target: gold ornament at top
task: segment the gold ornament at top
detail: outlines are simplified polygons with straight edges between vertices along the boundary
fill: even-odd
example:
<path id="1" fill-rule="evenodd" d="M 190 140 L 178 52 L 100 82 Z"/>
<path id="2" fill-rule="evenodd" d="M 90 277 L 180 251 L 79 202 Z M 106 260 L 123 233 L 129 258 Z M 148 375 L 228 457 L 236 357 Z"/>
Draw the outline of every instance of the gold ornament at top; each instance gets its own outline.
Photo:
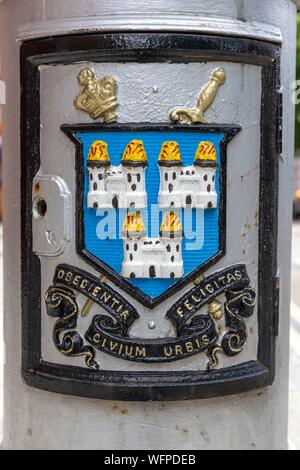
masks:
<path id="1" fill-rule="evenodd" d="M 175 122 L 179 122 L 187 124 L 207 123 L 208 122 L 205 116 L 204 117 L 204 112 L 211 106 L 216 97 L 219 87 L 224 84 L 226 78 L 226 74 L 224 68 L 218 68 L 213 71 L 210 78 L 201 91 L 197 102 L 196 107 L 192 108 L 178 107 L 171 111 L 170 116 L 171 121 Z"/>
<path id="2" fill-rule="evenodd" d="M 181 162 L 181 156 L 178 143 L 174 141 L 170 141 L 168 142 L 164 142 L 160 153 L 158 161 L 161 162 Z"/>
<path id="3" fill-rule="evenodd" d="M 104 77 L 100 79 L 97 79 L 95 73 L 89 68 L 85 68 L 78 73 L 78 81 L 82 89 L 80 94 L 75 98 L 74 103 L 75 108 L 81 111 L 88 113 L 94 120 L 101 117 L 105 123 L 112 123 L 117 121 L 117 117 L 116 110 L 118 106 L 117 93 L 117 81 L 112 77 Z"/>

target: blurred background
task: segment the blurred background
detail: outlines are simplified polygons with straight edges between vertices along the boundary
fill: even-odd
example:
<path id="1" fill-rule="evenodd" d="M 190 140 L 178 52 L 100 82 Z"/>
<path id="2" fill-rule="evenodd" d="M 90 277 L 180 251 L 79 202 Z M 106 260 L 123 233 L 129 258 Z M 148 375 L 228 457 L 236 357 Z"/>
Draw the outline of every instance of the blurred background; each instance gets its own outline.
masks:
<path id="1" fill-rule="evenodd" d="M 294 218 L 293 225 L 292 270 L 291 322 L 290 337 L 290 389 L 289 412 L 289 444 L 291 449 L 300 449 L 300 93 L 298 93 L 299 103 L 295 105 L 296 113 L 295 150 L 293 188 L 294 192 L 293 209 L 293 214 Z M 2 367 L 4 355 L 3 352 L 3 309 L 2 305 L 3 291 L 3 275 L 2 260 L 3 256 L 2 243 L 2 116 L 4 108 L 1 104 L 5 104 L 5 85 L 1 80 L 1 59 L 0 57 L 0 441 L 1 443 L 3 407 L 3 378 Z M 297 85 L 297 89 L 300 90 L 300 13 L 298 13 L 297 56 L 297 69 L 296 73 Z M 298 2 L 298 10 L 300 10 L 300 0 Z"/>
<path id="2" fill-rule="evenodd" d="M 291 308 L 290 354 L 290 384 L 289 417 L 289 434 L 290 446 L 300 450 L 300 103 L 296 103 L 296 119 L 295 142 L 294 176 L 293 187 L 294 191 L 293 212 L 294 217 L 293 228 L 292 268 L 292 285 Z M 296 71 L 297 89 L 300 89 L 300 14 L 298 11 L 297 46 L 297 67 Z M 298 10 L 300 10 L 300 1 L 298 1 Z"/>

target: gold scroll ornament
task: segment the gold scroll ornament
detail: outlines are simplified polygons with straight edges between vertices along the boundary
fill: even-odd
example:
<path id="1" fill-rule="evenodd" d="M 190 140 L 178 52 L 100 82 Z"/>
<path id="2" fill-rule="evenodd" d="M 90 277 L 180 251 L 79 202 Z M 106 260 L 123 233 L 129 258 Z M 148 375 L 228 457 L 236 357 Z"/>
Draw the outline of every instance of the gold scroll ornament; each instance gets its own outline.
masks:
<path id="1" fill-rule="evenodd" d="M 216 97 L 219 87 L 224 84 L 226 78 L 226 74 L 224 68 L 218 68 L 213 71 L 210 78 L 201 91 L 195 108 L 191 108 L 177 107 L 171 111 L 170 116 L 171 121 L 175 122 L 179 122 L 187 124 L 207 123 L 208 122 L 205 116 L 204 117 L 204 112 L 211 106 Z"/>
<path id="2" fill-rule="evenodd" d="M 92 119 L 103 118 L 104 123 L 112 123 L 117 121 L 117 117 L 116 110 L 118 106 L 117 91 L 117 83 L 115 79 L 107 76 L 100 79 L 96 78 L 95 73 L 89 68 L 85 68 L 79 72 L 77 78 L 79 83 L 82 88 L 81 93 L 75 98 L 74 103 L 75 108 L 81 111 L 88 113 Z"/>

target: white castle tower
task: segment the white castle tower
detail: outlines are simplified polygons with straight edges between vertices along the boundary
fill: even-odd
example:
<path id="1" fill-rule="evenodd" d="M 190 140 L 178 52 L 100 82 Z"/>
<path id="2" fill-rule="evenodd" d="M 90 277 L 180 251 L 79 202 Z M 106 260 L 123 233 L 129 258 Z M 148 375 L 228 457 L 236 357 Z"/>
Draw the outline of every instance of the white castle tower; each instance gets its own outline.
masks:
<path id="1" fill-rule="evenodd" d="M 162 146 L 158 161 L 160 172 L 160 180 L 159 203 L 160 208 L 187 208 L 208 209 L 217 208 L 218 196 L 215 187 L 217 165 L 217 157 L 216 150 L 213 143 L 209 142 L 201 142 L 195 154 L 194 165 L 190 166 L 184 167 L 177 142 L 165 142 Z"/>
<path id="2" fill-rule="evenodd" d="M 180 221 L 178 215 L 173 211 L 165 214 L 163 221 L 160 228 L 160 236 L 157 238 L 150 238 L 146 236 L 146 232 L 142 217 L 139 212 L 128 214 L 123 226 L 122 235 L 124 242 L 124 257 L 122 267 L 122 275 L 127 278 L 166 278 L 168 279 L 181 278 L 183 275 L 182 245 L 183 233 Z"/>
<path id="3" fill-rule="evenodd" d="M 138 140 L 133 140 L 127 145 L 122 158 L 121 165 L 117 166 L 112 166 L 107 149 L 107 144 L 103 141 L 99 140 L 92 143 L 89 153 L 87 165 L 89 174 L 88 208 L 102 208 L 106 209 L 113 208 L 135 208 L 139 209 L 147 207 L 147 195 L 145 185 L 145 171 L 147 164 L 147 156 L 142 141 Z"/>

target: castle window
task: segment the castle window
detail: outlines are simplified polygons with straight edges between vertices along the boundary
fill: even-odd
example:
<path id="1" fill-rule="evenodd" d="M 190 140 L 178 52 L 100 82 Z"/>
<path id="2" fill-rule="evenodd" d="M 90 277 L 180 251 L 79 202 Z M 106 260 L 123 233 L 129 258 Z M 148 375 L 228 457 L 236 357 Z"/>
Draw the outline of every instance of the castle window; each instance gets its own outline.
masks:
<path id="1" fill-rule="evenodd" d="M 212 203 L 211 200 L 208 204 L 208 209 L 210 209 L 214 206 L 212 206 Z"/>
<path id="2" fill-rule="evenodd" d="M 211 191 L 211 185 L 208 185 L 207 188 L 207 192 L 210 193 Z"/>
<path id="3" fill-rule="evenodd" d="M 98 178 L 100 182 L 103 178 L 103 175 L 102 174 L 98 174 Z"/>
<path id="4" fill-rule="evenodd" d="M 176 251 L 179 252 L 180 248 L 180 246 L 178 244 L 176 247 Z"/>
<path id="5" fill-rule="evenodd" d="M 91 172 L 90 176 L 90 180 L 93 181 L 93 174 Z"/>
<path id="6" fill-rule="evenodd" d="M 168 246 L 166 248 L 169 253 L 170 253 L 171 249 L 170 245 L 166 245 Z"/>
<path id="7" fill-rule="evenodd" d="M 190 175 L 190 171 L 188 169 L 186 172 L 186 175 Z"/>
<path id="8" fill-rule="evenodd" d="M 204 181 L 207 181 L 208 179 L 208 175 L 205 175 L 204 177 Z"/>
<path id="9" fill-rule="evenodd" d="M 155 278 L 156 276 L 156 271 L 154 266 L 150 266 L 149 271 L 149 277 L 151 278 Z"/>
<path id="10" fill-rule="evenodd" d="M 136 277 L 135 273 L 132 272 L 130 275 L 130 278 L 133 279 Z"/>
<path id="11" fill-rule="evenodd" d="M 138 172 L 137 177 L 137 181 L 140 182 L 141 180 L 141 176 Z"/>
<path id="12" fill-rule="evenodd" d="M 173 172 L 173 180 L 177 179 L 176 178 L 176 172 Z"/>
<path id="13" fill-rule="evenodd" d="M 93 205 L 93 208 L 98 208 L 98 204 L 96 201 Z"/>
<path id="14" fill-rule="evenodd" d="M 212 181 L 215 182 L 215 175 L 212 176 Z"/>
<path id="15" fill-rule="evenodd" d="M 130 245 L 126 244 L 126 250 L 129 251 L 129 246 Z"/>
<path id="16" fill-rule="evenodd" d="M 136 184 L 133 184 L 131 188 L 133 190 L 131 191 L 136 191 Z"/>
<path id="17" fill-rule="evenodd" d="M 174 263 L 175 259 L 175 257 L 173 255 L 171 258 L 171 262 Z"/>
<path id="18" fill-rule="evenodd" d="M 174 279 L 175 278 L 175 274 L 173 271 L 170 275 L 170 278 Z"/>
<path id="19" fill-rule="evenodd" d="M 169 192 L 170 194 L 173 190 L 173 185 L 171 184 L 169 184 Z"/>
<path id="20" fill-rule="evenodd" d="M 137 251 L 137 243 L 135 243 L 134 246 L 134 251 Z"/>
<path id="21" fill-rule="evenodd" d="M 131 174 L 127 174 L 127 177 L 128 183 L 131 183 L 132 179 Z"/>
<path id="22" fill-rule="evenodd" d="M 118 209 L 119 202 L 118 201 L 118 197 L 116 196 L 114 196 L 112 200 L 112 205 L 114 209 Z"/>
<path id="23" fill-rule="evenodd" d="M 165 173 L 165 181 L 168 181 L 168 173 Z"/>
<path id="24" fill-rule="evenodd" d="M 95 192 L 97 189 L 97 183 L 94 183 L 93 188 Z"/>
<path id="25" fill-rule="evenodd" d="M 186 204 L 187 206 L 191 206 L 192 204 L 192 198 L 189 194 L 186 198 Z"/>
<path id="26" fill-rule="evenodd" d="M 134 255 L 130 254 L 130 261 L 133 261 L 133 256 Z"/>

